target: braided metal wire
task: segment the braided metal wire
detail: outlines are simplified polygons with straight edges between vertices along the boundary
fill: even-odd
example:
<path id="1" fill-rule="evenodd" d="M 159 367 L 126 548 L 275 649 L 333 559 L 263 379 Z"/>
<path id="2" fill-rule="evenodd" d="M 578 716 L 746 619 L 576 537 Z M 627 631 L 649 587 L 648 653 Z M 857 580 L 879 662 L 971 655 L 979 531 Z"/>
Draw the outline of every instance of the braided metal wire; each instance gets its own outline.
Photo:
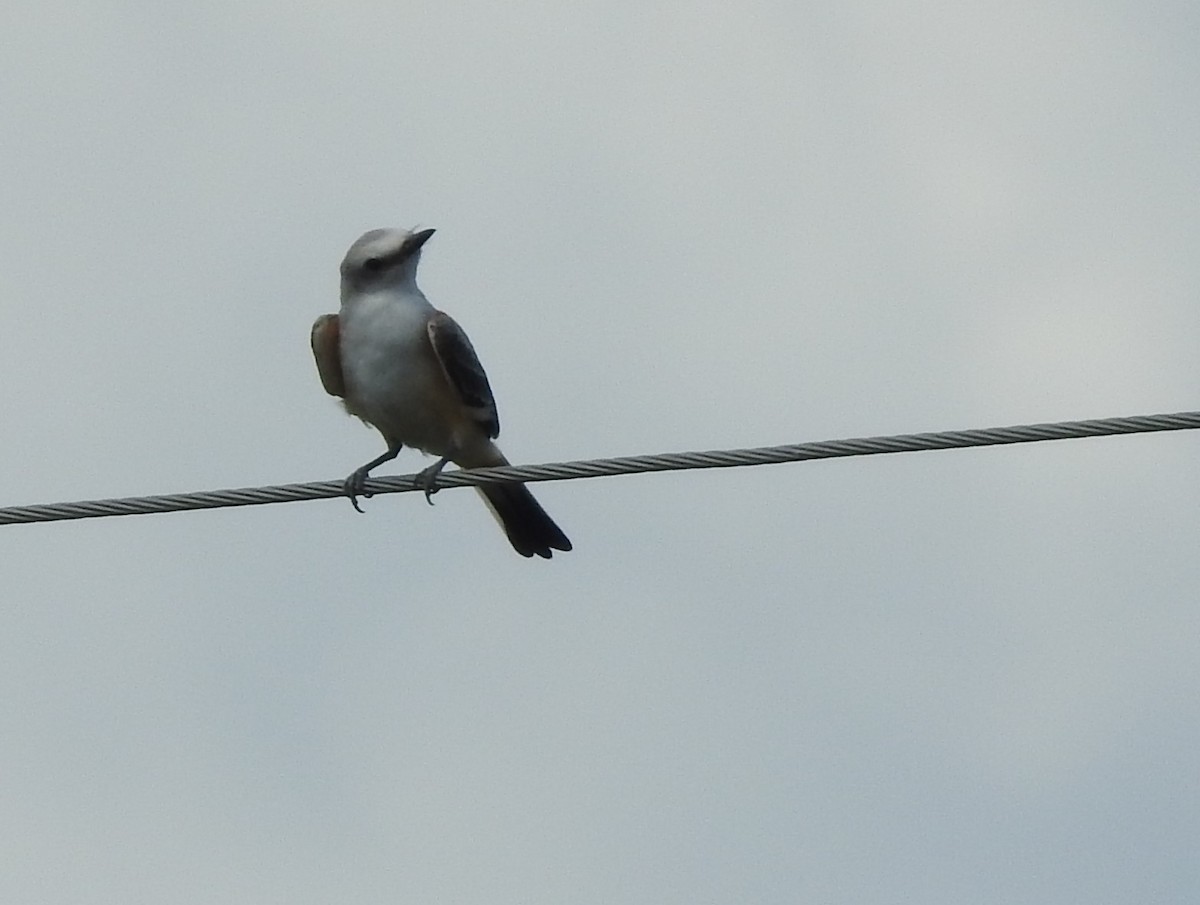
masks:
<path id="1" fill-rule="evenodd" d="M 1188 412 L 955 431 L 859 438 L 757 448 L 659 454 L 535 465 L 447 471 L 438 478 L 438 488 L 472 486 L 498 481 L 544 482 L 662 471 L 749 466 L 820 459 L 1011 444 L 1113 435 L 1200 429 L 1200 412 Z M 0 508 L 0 525 L 293 502 L 344 496 L 341 480 L 236 489 Z M 406 492 L 419 489 L 413 475 L 369 479 L 367 486 L 372 494 Z"/>

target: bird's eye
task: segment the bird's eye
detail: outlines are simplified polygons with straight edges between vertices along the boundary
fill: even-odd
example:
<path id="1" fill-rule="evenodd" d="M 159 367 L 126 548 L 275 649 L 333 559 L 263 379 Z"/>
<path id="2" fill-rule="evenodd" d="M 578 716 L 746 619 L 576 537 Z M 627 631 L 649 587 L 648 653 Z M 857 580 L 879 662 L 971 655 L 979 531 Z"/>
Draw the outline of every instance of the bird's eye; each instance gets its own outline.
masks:
<path id="1" fill-rule="evenodd" d="M 370 272 L 378 272 L 382 266 L 382 260 L 377 257 L 371 257 L 364 260 L 362 266 L 365 271 Z"/>

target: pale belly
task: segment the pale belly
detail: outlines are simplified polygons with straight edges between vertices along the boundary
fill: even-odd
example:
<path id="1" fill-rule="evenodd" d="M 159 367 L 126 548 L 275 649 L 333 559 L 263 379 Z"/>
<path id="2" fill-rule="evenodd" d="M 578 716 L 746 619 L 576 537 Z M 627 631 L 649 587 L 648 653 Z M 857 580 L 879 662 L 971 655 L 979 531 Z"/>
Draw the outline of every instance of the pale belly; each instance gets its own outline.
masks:
<path id="1" fill-rule="evenodd" d="M 389 446 L 400 444 L 440 456 L 452 456 L 477 441 L 478 427 L 473 425 L 445 376 L 429 341 L 425 326 L 431 310 L 426 305 L 401 303 L 386 297 L 364 297 L 341 312 L 341 361 L 346 390 L 346 409 L 380 430 Z"/>

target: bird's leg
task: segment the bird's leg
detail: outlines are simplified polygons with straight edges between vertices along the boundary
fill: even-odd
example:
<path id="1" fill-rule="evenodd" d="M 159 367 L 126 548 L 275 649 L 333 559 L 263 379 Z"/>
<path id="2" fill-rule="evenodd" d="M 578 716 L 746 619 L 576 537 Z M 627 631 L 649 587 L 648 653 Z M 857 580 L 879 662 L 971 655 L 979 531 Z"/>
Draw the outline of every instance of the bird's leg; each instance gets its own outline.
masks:
<path id="1" fill-rule="evenodd" d="M 428 504 L 433 505 L 431 496 L 438 491 L 437 478 L 446 465 L 451 461 L 450 457 L 442 457 L 438 462 L 424 469 L 416 475 L 414 484 L 423 490 Z"/>
<path id="2" fill-rule="evenodd" d="M 371 470 L 379 465 L 396 458 L 402 447 L 398 445 L 389 448 L 386 452 L 352 472 L 343 483 L 343 490 L 350 500 L 355 510 L 361 513 L 363 512 L 357 501 L 357 496 L 361 494 L 367 499 L 374 495 L 365 489 L 366 480 Z"/>

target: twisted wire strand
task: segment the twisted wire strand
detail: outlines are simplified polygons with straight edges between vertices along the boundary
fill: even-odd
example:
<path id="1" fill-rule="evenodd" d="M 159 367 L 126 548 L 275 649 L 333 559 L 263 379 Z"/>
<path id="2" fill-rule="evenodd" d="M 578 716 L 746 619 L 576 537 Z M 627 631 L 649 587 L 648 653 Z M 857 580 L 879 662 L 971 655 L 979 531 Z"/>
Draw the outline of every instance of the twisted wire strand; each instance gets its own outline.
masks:
<path id="1" fill-rule="evenodd" d="M 657 454 L 533 465 L 447 471 L 438 478 L 438 488 L 475 486 L 491 482 L 544 482 L 665 471 L 750 466 L 831 458 L 1013 444 L 1114 435 L 1200 429 L 1200 411 L 965 430 L 847 439 L 758 448 Z M 344 497 L 342 480 L 234 489 L 0 508 L 0 525 L 255 505 Z M 369 479 L 366 489 L 373 494 L 406 492 L 420 489 L 413 475 Z"/>

